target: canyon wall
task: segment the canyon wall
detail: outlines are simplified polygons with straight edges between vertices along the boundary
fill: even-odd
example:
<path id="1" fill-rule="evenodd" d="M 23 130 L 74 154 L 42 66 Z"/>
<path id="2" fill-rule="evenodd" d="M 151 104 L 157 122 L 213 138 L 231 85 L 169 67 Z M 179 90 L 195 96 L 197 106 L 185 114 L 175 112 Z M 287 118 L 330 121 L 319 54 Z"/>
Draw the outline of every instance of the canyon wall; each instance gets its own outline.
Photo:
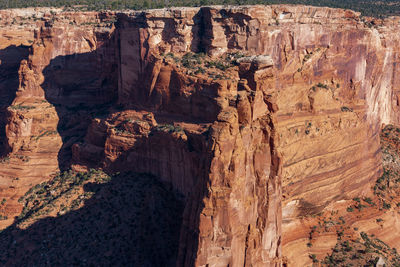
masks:
<path id="1" fill-rule="evenodd" d="M 281 137 L 280 148 L 284 156 L 283 184 L 286 189 L 285 200 L 292 205 L 306 205 L 321 206 L 345 193 L 349 197 L 368 191 L 370 182 L 378 176 L 380 162 L 378 135 L 380 124 L 394 123 L 398 121 L 398 105 L 397 96 L 398 78 L 396 65 L 398 56 L 396 50 L 398 42 L 389 32 L 397 31 L 397 18 L 385 22 L 385 26 L 370 27 L 354 12 L 335 9 L 291 6 L 257 6 L 253 7 L 212 8 L 194 9 L 181 9 L 168 12 L 164 10 L 150 11 L 140 16 L 136 14 L 122 18 L 122 30 L 118 33 L 121 44 L 122 57 L 135 64 L 129 64 L 122 60 L 119 96 L 122 103 L 145 103 L 154 100 L 156 77 L 144 85 L 142 76 L 133 73 L 150 74 L 154 66 L 150 55 L 165 53 L 205 52 L 216 57 L 228 52 L 240 51 L 255 55 L 270 55 L 276 68 L 274 81 L 265 90 L 277 104 L 278 127 Z M 312 196 L 314 189 L 323 190 L 326 186 L 328 193 L 318 198 Z M 187 109 L 179 112 L 191 112 Z"/>
<path id="2" fill-rule="evenodd" d="M 1 162 L 2 192 L 11 199 L 7 204 L 8 214 L 18 215 L 19 206 L 16 200 L 31 186 L 41 181 L 58 169 L 97 167 L 109 172 L 130 171 L 152 174 L 169 183 L 184 197 L 186 203 L 181 231 L 177 266 L 273 266 L 282 264 L 282 251 L 296 243 L 300 217 L 317 214 L 332 203 L 357 196 L 370 194 L 371 185 L 381 173 L 381 158 L 378 133 L 382 124 L 399 122 L 398 76 L 399 42 L 393 33 L 399 31 L 399 19 L 373 20 L 351 11 L 303 6 L 244 6 L 224 7 L 183 8 L 129 12 L 71 13 L 56 9 L 1 11 L 0 50 L 1 87 L 3 116 L 0 121 L 4 153 L 8 153 L 8 161 Z M 190 52 L 201 56 L 200 62 L 227 64 L 223 71 L 213 66 L 195 73 L 185 61 L 185 55 Z M 290 264 L 295 265 L 293 253 Z"/>

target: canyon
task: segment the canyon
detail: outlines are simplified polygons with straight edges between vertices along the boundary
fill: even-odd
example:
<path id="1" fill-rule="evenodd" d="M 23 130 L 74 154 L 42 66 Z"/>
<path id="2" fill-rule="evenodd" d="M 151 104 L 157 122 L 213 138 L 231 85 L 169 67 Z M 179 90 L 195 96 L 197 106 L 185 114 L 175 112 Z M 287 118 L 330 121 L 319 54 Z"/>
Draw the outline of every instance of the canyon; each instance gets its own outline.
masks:
<path id="1" fill-rule="evenodd" d="M 400 17 L 377 19 L 365 17 L 354 11 L 319 7 L 283 5 L 259 6 L 221 6 L 113 12 L 71 12 L 53 8 L 36 8 L 0 10 L 0 153 L 0 176 L 1 226 L 7 235 L 0 240 L 25 240 L 30 228 L 35 232 L 43 217 L 31 226 L 19 229 L 17 217 L 25 207 L 19 200 L 35 185 L 52 181 L 61 172 L 71 170 L 82 174 L 98 168 L 111 176 L 120 173 L 116 180 L 134 190 L 141 186 L 146 194 L 166 194 L 163 188 L 169 188 L 171 203 L 175 203 L 177 224 L 173 223 L 176 251 L 166 253 L 157 263 L 142 258 L 139 266 L 310 266 L 316 260 L 308 255 L 323 257 L 337 244 L 336 232 L 326 232 L 310 239 L 310 230 L 325 213 L 343 213 L 349 227 L 374 235 L 391 247 L 400 249 L 400 240 L 393 232 L 400 231 L 398 206 L 353 215 L 345 211 L 358 198 L 374 198 L 373 186 L 383 174 L 380 134 L 384 125 L 400 123 L 400 39 L 396 37 L 400 30 Z M 15 264 L 13 256 L 0 255 L 2 264 Z M 377 218 L 383 218 L 386 225 L 376 224 Z M 117 191 L 125 188 L 114 182 Z M 161 254 L 163 247 L 154 243 Z M 23 255 L 21 251 L 9 255 Z"/>

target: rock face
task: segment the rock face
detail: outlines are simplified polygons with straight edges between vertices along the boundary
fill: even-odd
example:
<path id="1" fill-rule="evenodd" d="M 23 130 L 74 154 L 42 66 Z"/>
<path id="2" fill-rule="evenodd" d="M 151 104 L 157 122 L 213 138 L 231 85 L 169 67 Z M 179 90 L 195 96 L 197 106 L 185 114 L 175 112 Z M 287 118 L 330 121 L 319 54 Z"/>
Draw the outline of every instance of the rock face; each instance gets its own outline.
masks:
<path id="1" fill-rule="evenodd" d="M 3 115 L 0 121 L 4 151 L 10 160 L 2 163 L 0 175 L 4 181 L 4 196 L 10 197 L 7 214 L 16 215 L 19 207 L 16 201 L 28 188 L 58 169 L 98 167 L 110 172 L 129 171 L 152 174 L 169 183 L 186 198 L 176 266 L 280 266 L 286 247 L 299 251 L 288 258 L 289 265 L 295 265 L 297 255 L 307 257 L 305 248 L 293 248 L 302 226 L 297 222 L 300 217 L 315 214 L 338 201 L 370 193 L 371 184 L 381 173 L 381 158 L 378 133 L 382 124 L 399 123 L 398 39 L 394 33 L 399 31 L 399 18 L 390 18 L 372 27 L 355 12 L 335 9 L 303 6 L 243 6 L 224 7 L 184 8 L 115 13 L 70 13 L 55 9 L 0 11 L 0 18 L 33 25 L 14 32 L 17 25 L 8 22 L 0 31 L 0 87 Z"/>

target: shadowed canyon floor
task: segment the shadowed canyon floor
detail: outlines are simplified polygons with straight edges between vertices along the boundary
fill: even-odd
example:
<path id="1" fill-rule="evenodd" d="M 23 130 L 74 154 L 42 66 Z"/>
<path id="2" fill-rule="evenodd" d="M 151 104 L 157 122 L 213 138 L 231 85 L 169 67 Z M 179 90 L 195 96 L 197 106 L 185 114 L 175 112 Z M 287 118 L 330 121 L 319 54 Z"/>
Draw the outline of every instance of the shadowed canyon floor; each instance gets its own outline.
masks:
<path id="1" fill-rule="evenodd" d="M 182 201 L 170 186 L 164 184 L 154 177 L 136 174 L 122 174 L 110 176 L 100 172 L 91 171 L 87 174 L 67 172 L 54 177 L 50 182 L 39 184 L 19 200 L 24 204 L 24 210 L 13 225 L 4 230 L 0 234 L 1 245 L 0 260 L 3 266 L 115 266 L 175 266 L 183 208 Z"/>

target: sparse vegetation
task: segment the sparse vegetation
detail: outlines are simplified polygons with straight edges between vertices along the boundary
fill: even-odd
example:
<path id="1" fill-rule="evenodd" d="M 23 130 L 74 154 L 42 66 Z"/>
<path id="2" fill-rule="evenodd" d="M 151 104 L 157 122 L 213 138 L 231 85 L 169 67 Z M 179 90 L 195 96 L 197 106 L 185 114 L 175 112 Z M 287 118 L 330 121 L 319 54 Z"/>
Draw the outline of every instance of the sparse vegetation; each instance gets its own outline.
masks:
<path id="1" fill-rule="evenodd" d="M 374 204 L 371 198 L 369 197 L 365 197 L 367 198 L 363 198 L 364 201 L 370 205 L 374 205 Z"/>
<path id="2" fill-rule="evenodd" d="M 16 158 L 22 161 L 23 162 L 28 162 L 30 161 L 30 157 L 25 155 L 16 154 L 15 157 Z"/>
<path id="3" fill-rule="evenodd" d="M 58 174 L 49 181 L 32 187 L 20 200 L 24 207 L 23 211 L 14 224 L 0 232 L 0 259 L 1 265 L 19 266 L 72 266 L 76 265 L 95 266 L 101 265 L 114 266 L 169 266 L 177 255 L 177 251 L 182 218 L 183 206 L 179 193 L 172 191 L 171 186 L 163 183 L 153 176 L 131 173 L 115 174 L 110 176 L 99 170 L 91 170 L 87 172 L 79 172 L 69 171 Z M 14 244 L 22 248 L 30 247 L 30 250 L 22 249 L 15 250 Z"/>
<path id="4" fill-rule="evenodd" d="M 315 254 L 311 254 L 308 256 L 312 259 L 313 263 L 315 263 L 319 262 Z"/>
<path id="5" fill-rule="evenodd" d="M 37 141 L 41 138 L 45 136 L 48 136 L 57 134 L 57 131 L 53 130 L 47 130 L 42 132 L 37 136 L 33 136 L 32 138 L 36 141 Z"/>
<path id="6" fill-rule="evenodd" d="M 368 264 L 371 260 L 375 261 L 375 259 L 378 254 L 373 253 L 369 248 L 370 244 L 365 243 L 358 240 L 343 240 L 338 242 L 331 252 L 333 253 L 329 255 L 321 262 L 327 266 L 369 266 Z"/>
<path id="7" fill-rule="evenodd" d="M 351 203 L 343 214 L 338 214 L 338 211 L 334 211 L 326 212 L 317 218 L 318 224 L 311 227 L 306 245 L 310 248 L 315 246 L 314 240 L 317 240 L 319 236 L 335 233 L 337 238 L 337 242 L 331 253 L 322 259 L 318 254 L 315 258 L 309 253 L 310 258 L 314 263 L 316 258 L 322 266 L 375 266 L 379 259 L 382 258 L 387 266 L 400 266 L 400 256 L 394 248 L 391 248 L 373 234 L 368 234 L 364 232 L 358 232 L 360 228 L 349 225 L 347 221 L 351 223 L 355 220 L 362 220 L 370 211 L 379 212 L 383 214 L 389 209 L 398 209 L 400 205 L 400 180 L 398 180 L 400 176 L 400 159 L 398 146 L 400 148 L 400 128 L 389 125 L 381 132 L 384 171 L 382 176 L 378 179 L 374 188 L 375 196 L 354 197 Z M 385 219 L 378 216 L 373 219 L 380 227 L 384 227 Z"/>
<path id="8" fill-rule="evenodd" d="M 353 212 L 354 210 L 354 208 L 352 207 L 348 207 L 347 210 L 347 212 Z"/>
<path id="9" fill-rule="evenodd" d="M 355 197 L 357 198 L 353 198 L 354 203 L 350 206 L 347 208 L 347 212 L 353 212 L 355 210 L 362 211 L 363 209 L 368 207 L 368 206 L 364 204 L 370 204 L 368 205 L 373 206 L 374 204 L 370 198 L 365 198 L 361 200 L 359 197 Z"/>
<path id="10" fill-rule="evenodd" d="M 166 54 L 162 54 L 163 57 L 168 60 L 172 60 L 176 64 L 184 70 L 187 74 L 192 76 L 201 74 L 205 74 L 214 80 L 221 79 L 230 79 L 229 75 L 226 71 L 230 68 L 234 67 L 237 63 L 237 59 L 244 56 L 243 54 L 239 53 L 229 53 L 225 55 L 221 58 L 217 60 L 211 58 L 207 56 L 203 53 L 195 53 L 189 52 L 180 57 L 170 52 Z"/>
<path id="11" fill-rule="evenodd" d="M 303 59 L 303 63 L 302 61 L 303 65 L 305 63 L 311 58 L 312 54 L 306 54 Z"/>
<path id="12" fill-rule="evenodd" d="M 383 201 L 383 206 L 382 204 L 383 209 L 387 209 L 387 210 L 391 208 L 391 204 L 389 203 L 385 203 L 387 202 Z"/>
<path id="13" fill-rule="evenodd" d="M 173 125 L 171 124 L 160 124 L 155 127 L 156 132 L 157 131 L 159 131 L 171 133 L 175 132 L 176 133 L 184 133 L 184 131 L 182 127 Z"/>
<path id="14" fill-rule="evenodd" d="M 326 89 L 330 89 L 329 88 L 326 84 L 320 83 L 319 84 L 318 82 L 317 87 Z"/>
<path id="15" fill-rule="evenodd" d="M 310 134 L 311 129 L 312 125 L 312 123 L 307 121 L 306 120 L 305 125 L 306 126 L 305 133 L 306 135 Z"/>
<path id="16" fill-rule="evenodd" d="M 395 249 L 390 248 L 387 244 L 375 237 L 364 232 L 360 232 L 360 238 L 354 238 L 351 236 L 338 236 L 338 242 L 330 255 L 329 255 L 321 262 L 328 266 L 375 266 L 379 258 L 383 258 L 387 266 L 400 266 L 400 257 Z M 356 209 L 361 212 L 364 208 L 373 207 L 376 209 L 387 210 L 392 208 L 393 200 L 400 197 L 398 183 L 400 182 L 399 177 L 398 162 L 399 158 L 398 154 L 397 145 L 400 140 L 397 136 L 400 132 L 398 128 L 388 125 L 383 130 L 381 135 L 382 141 L 383 161 L 384 171 L 382 175 L 376 182 L 374 188 L 374 192 L 378 199 L 378 204 L 370 197 L 365 197 L 361 198 L 357 197 L 353 198 L 354 203 L 346 210 L 351 213 Z M 381 218 L 376 218 L 376 223 L 381 224 L 385 221 Z M 354 227 L 354 231 L 358 231 L 358 227 Z"/>
<path id="17" fill-rule="evenodd" d="M 34 218 L 49 214 L 51 212 L 56 208 L 56 201 L 62 197 L 69 196 L 87 181 L 92 180 L 98 183 L 103 183 L 109 181 L 110 177 L 103 173 L 95 170 L 92 170 L 86 173 L 78 173 L 71 171 L 67 171 L 55 176 L 55 177 L 48 182 L 38 184 L 33 187 L 22 197 L 17 201 L 24 204 L 23 210 L 18 217 L 18 221 L 27 221 L 28 218 Z M 79 204 L 89 197 L 91 195 L 87 195 L 78 198 Z M 75 205 L 77 208 L 79 205 Z"/>
<path id="18" fill-rule="evenodd" d="M 24 111 L 34 109 L 36 108 L 34 106 L 18 105 L 20 104 L 16 105 L 10 106 L 10 109 L 15 110 L 22 110 Z"/>
<path id="19" fill-rule="evenodd" d="M 162 0 L 156 0 L 152 1 L 146 0 L 127 0 L 123 1 L 113 0 L 103 0 L 99 1 L 95 0 L 15 0 L 11 1 L 4 1 L 0 2 L 0 8 L 10 8 L 33 7 L 44 6 L 63 7 L 67 10 L 100 10 L 109 9 L 113 10 L 130 9 L 141 9 L 158 8 L 178 6 L 196 6 L 219 5 L 224 5 L 269 4 L 297 4 L 332 7 L 351 9 L 362 12 L 363 15 L 381 17 L 398 14 L 400 13 L 400 8 L 398 2 L 391 0 L 376 1 L 374 0 L 363 1 L 359 0 L 355 1 L 335 0 L 310 0 L 306 1 L 298 0 L 269 0 L 265 1 L 259 0 L 245 0 L 241 1 L 233 0 L 214 0 L 188 1 L 172 0 L 168 1 Z M 276 21 L 277 26 L 280 23 Z"/>
<path id="20" fill-rule="evenodd" d="M 10 161 L 10 157 L 8 156 L 6 156 L 0 159 L 0 163 L 8 163 Z"/>
<path id="21" fill-rule="evenodd" d="M 341 109 L 342 112 L 353 112 L 353 109 L 346 106 L 342 106 Z"/>
<path id="22" fill-rule="evenodd" d="M 400 161 L 399 150 L 398 148 L 400 144 L 400 129 L 392 125 L 388 125 L 382 130 L 381 137 L 381 148 L 383 159 L 383 171 L 382 175 L 378 178 L 373 188 L 374 192 L 378 199 L 377 205 L 383 210 L 388 210 L 392 208 L 398 209 L 400 205 L 396 205 L 400 202 L 400 167 L 399 163 Z M 365 199 L 366 202 L 372 201 L 369 199 Z"/>
<path id="23" fill-rule="evenodd" d="M 332 267 L 341 266 L 368 266 L 372 262 L 376 262 L 379 257 L 383 257 L 387 265 L 385 266 L 399 266 L 400 262 L 400 257 L 395 249 L 390 248 L 389 246 L 380 240 L 363 232 L 360 233 L 359 238 L 355 238 L 348 228 L 346 227 L 344 218 L 339 217 L 339 221 L 334 220 L 332 216 L 330 220 L 326 220 L 326 218 L 322 218 L 322 220 L 317 227 L 313 227 L 310 233 L 310 241 L 314 233 L 337 231 L 336 232 L 337 238 L 337 242 L 331 253 L 323 259 L 319 260 L 316 255 L 312 254 L 309 255 L 310 259 L 315 263 L 320 262 L 322 266 L 328 266 Z M 358 228 L 354 228 L 354 232 L 358 230 Z M 377 221 L 382 222 L 379 219 Z"/>
<path id="24" fill-rule="evenodd" d="M 123 124 L 120 124 L 118 125 L 113 128 L 118 135 L 132 135 L 132 133 L 128 130 L 125 128 Z"/>

